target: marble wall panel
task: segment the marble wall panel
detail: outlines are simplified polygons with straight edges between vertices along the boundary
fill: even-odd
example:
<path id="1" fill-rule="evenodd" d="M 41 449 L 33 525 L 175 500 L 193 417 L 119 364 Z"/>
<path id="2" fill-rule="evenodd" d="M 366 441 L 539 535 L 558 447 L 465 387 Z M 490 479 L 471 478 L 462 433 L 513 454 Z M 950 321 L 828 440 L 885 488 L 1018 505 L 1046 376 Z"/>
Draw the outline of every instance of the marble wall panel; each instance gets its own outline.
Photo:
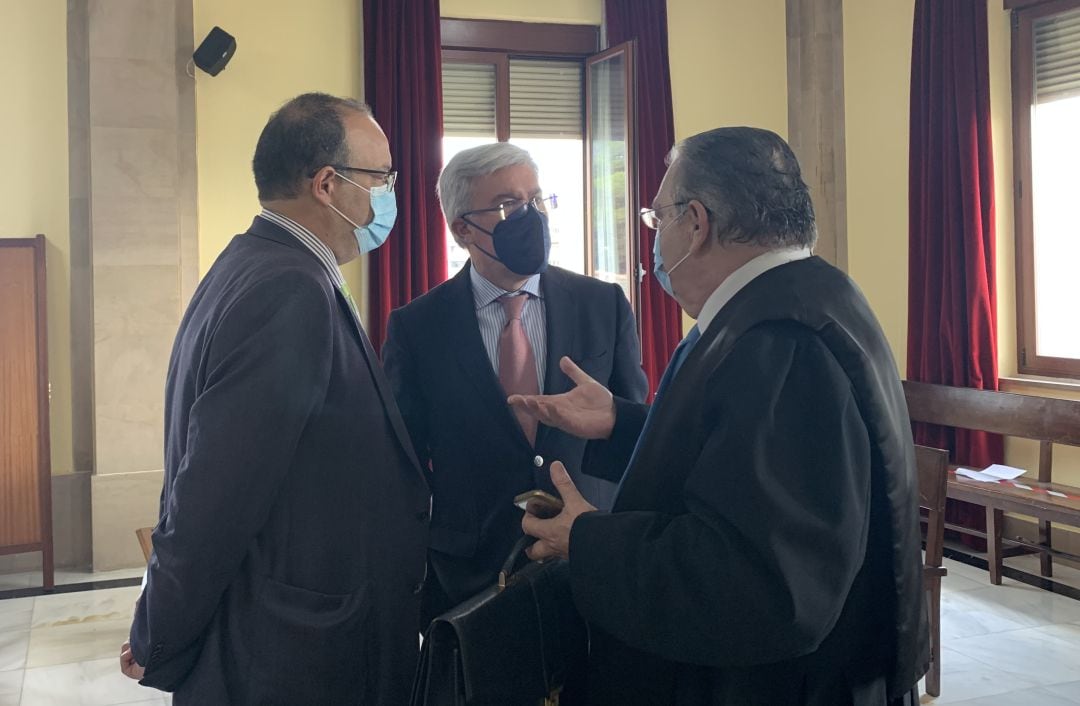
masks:
<path id="1" fill-rule="evenodd" d="M 145 564 L 135 532 L 137 528 L 157 525 L 160 494 L 163 477 L 162 471 L 92 476 L 93 544 L 93 566 L 95 571 L 102 571 L 141 566 Z"/>

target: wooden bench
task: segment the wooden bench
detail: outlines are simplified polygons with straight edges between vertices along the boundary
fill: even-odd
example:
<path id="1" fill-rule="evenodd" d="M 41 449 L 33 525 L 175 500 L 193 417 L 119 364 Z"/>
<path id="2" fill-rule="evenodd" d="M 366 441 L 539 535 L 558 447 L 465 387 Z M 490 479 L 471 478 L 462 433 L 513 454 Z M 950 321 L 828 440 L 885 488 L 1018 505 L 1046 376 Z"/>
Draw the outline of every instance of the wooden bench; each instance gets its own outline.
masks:
<path id="1" fill-rule="evenodd" d="M 1080 488 L 1054 482 L 1052 476 L 1053 446 L 1059 444 L 1080 447 L 1080 401 L 1064 400 L 905 381 L 904 385 L 911 421 L 990 432 L 1039 442 L 1039 460 L 1036 479 L 1025 476 L 1010 482 L 986 483 L 955 475 L 955 466 L 951 467 L 947 487 L 948 497 L 986 507 L 987 531 L 983 532 L 948 524 L 947 528 L 986 539 L 991 584 L 1001 584 L 1004 544 L 1024 551 L 1040 553 L 1040 574 L 1047 578 L 1053 577 L 1052 559 L 1056 556 L 1080 562 L 1080 556 L 1053 548 L 1051 541 L 1052 522 L 1080 528 Z M 1038 541 L 1034 542 L 1018 537 L 1002 537 L 1005 511 L 1035 517 L 1038 525 Z"/>

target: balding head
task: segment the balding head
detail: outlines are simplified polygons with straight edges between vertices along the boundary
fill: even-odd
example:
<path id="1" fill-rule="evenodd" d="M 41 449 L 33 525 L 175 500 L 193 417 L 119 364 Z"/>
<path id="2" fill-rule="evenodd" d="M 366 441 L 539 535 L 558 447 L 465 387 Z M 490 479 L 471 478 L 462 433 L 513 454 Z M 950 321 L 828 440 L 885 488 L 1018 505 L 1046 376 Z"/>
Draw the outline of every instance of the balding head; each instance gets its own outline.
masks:
<path id="1" fill-rule="evenodd" d="M 341 98 L 320 93 L 307 93 L 292 99 L 271 116 L 259 137 L 253 161 L 253 169 L 260 201 L 272 201 L 295 198 L 301 194 L 304 182 L 318 170 L 328 165 L 350 164 L 350 157 L 345 120 L 350 115 L 371 116 L 371 111 L 366 105 L 351 99 Z"/>

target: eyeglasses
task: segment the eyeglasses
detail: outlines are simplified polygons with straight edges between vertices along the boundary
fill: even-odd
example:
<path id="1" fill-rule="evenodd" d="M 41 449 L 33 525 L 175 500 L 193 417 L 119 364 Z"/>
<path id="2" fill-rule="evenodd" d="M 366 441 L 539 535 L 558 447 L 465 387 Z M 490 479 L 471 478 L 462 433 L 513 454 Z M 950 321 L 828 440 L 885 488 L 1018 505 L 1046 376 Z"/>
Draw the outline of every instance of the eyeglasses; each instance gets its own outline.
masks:
<path id="1" fill-rule="evenodd" d="M 525 206 L 531 204 L 534 209 L 542 213 L 557 209 L 558 205 L 558 199 L 556 193 L 545 197 L 538 196 L 526 201 L 515 199 L 505 201 L 494 207 L 469 211 L 461 214 L 461 218 L 478 213 L 498 213 L 500 221 L 510 220 L 525 214 Z"/>
<path id="2" fill-rule="evenodd" d="M 388 191 L 393 191 L 398 175 L 397 171 L 389 171 L 355 167 L 340 165 L 329 165 L 339 171 L 353 171 L 376 176 L 381 178 Z"/>
<path id="3" fill-rule="evenodd" d="M 689 202 L 675 202 L 651 209 L 642 208 L 640 211 L 640 217 L 643 224 L 650 229 L 655 230 L 659 230 L 663 222 L 657 214 L 661 210 L 676 206 L 683 206 Z"/>

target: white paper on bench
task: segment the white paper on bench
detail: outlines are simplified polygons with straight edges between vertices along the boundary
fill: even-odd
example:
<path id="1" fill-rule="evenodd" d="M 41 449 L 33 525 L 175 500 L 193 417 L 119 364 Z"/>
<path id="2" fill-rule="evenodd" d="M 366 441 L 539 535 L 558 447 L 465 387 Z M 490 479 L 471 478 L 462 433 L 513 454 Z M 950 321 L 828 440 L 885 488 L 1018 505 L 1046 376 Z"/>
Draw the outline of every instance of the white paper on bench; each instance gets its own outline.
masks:
<path id="1" fill-rule="evenodd" d="M 1025 470 L 1001 464 L 993 464 L 982 470 L 982 473 L 1004 480 L 1012 480 L 1025 474 Z"/>
<path id="2" fill-rule="evenodd" d="M 991 482 L 996 483 L 1001 479 L 971 469 L 959 468 L 955 471 L 957 475 L 966 477 L 970 479 L 982 482 Z"/>
<path id="3" fill-rule="evenodd" d="M 999 464 L 994 464 L 980 471 L 963 468 L 958 468 L 956 474 L 978 481 L 985 482 L 997 482 L 1003 480 L 1012 480 L 1023 475 L 1026 471 L 1016 468 Z"/>

